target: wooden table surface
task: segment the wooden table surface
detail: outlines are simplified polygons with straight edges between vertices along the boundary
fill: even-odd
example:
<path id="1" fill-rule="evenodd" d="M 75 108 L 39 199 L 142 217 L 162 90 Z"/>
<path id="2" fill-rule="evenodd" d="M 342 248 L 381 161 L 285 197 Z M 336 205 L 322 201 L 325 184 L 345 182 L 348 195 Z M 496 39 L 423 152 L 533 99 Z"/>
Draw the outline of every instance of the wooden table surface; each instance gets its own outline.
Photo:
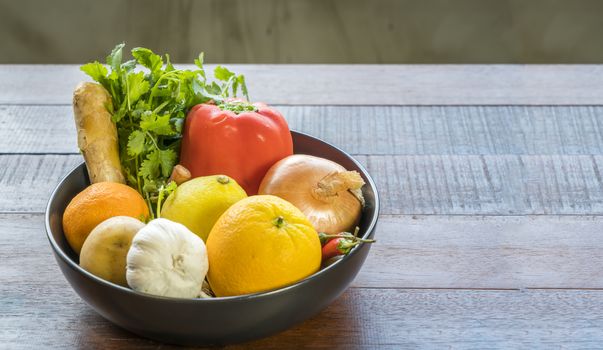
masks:
<path id="1" fill-rule="evenodd" d="M 246 74 L 252 97 L 278 106 L 293 128 L 317 136 L 353 154 L 375 177 L 383 203 L 375 243 L 363 268 L 347 292 L 318 316 L 279 334 L 231 348 L 265 348 L 318 347 L 341 348 L 536 348 L 602 348 L 603 340 L 603 66 L 415 66 L 237 65 L 232 68 Z M 139 338 L 102 319 L 72 291 L 57 267 L 45 235 L 43 217 L 47 197 L 60 178 L 83 159 L 78 153 L 70 103 L 72 88 L 84 78 L 76 66 L 15 66 L 0 66 L 0 349 L 74 348 L 155 349 L 169 346 Z"/>

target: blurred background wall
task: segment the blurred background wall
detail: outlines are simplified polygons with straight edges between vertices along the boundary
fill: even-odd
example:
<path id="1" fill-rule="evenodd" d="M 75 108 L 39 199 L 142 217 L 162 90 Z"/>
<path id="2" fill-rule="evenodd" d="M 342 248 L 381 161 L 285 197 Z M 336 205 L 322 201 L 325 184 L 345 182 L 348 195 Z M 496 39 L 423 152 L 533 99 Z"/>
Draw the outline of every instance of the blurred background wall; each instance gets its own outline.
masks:
<path id="1" fill-rule="evenodd" d="M 591 0 L 103 0 L 0 0 L 0 63 L 78 63 L 104 57 L 116 43 L 125 41 L 128 47 L 145 46 L 160 53 L 169 52 L 174 62 L 190 62 L 201 51 L 205 51 L 207 62 L 245 63 L 603 63 L 603 1 Z"/>

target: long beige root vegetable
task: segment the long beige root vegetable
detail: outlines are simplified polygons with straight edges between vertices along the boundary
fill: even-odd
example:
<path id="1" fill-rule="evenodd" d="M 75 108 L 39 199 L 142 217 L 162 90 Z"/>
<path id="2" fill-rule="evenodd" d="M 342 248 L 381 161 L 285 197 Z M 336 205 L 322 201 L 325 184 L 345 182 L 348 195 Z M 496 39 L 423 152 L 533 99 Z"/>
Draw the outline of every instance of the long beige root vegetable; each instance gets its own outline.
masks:
<path id="1" fill-rule="evenodd" d="M 75 89 L 73 99 L 74 117 L 77 129 L 78 145 L 84 157 L 91 183 L 108 181 L 112 182 L 125 183 L 119 157 L 118 138 L 116 126 L 111 119 L 111 115 L 106 108 L 112 104 L 110 94 L 99 84 L 87 82 L 82 82 Z"/>

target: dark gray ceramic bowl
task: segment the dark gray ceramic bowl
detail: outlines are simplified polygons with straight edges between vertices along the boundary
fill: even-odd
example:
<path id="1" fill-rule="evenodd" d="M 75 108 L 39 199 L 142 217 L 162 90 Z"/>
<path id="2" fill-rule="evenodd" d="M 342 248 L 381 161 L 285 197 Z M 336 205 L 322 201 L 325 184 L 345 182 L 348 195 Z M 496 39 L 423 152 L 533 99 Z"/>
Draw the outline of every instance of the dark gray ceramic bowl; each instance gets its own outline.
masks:
<path id="1" fill-rule="evenodd" d="M 262 337 L 284 330 L 318 313 L 340 295 L 354 279 L 365 260 L 370 248 L 369 244 L 361 244 L 340 261 L 295 284 L 277 290 L 241 296 L 210 299 L 175 299 L 145 295 L 100 279 L 79 267 L 78 258 L 66 242 L 62 229 L 62 215 L 69 201 L 89 184 L 85 166 L 81 164 L 62 179 L 50 198 L 46 213 L 46 231 L 56 259 L 65 277 L 80 297 L 102 316 L 117 325 L 141 336 L 168 343 L 191 345 L 220 344 L 239 342 Z M 375 232 L 379 209 L 379 201 L 375 184 L 365 169 L 349 155 L 335 147 L 320 140 L 298 132 L 292 132 L 295 153 L 315 155 L 335 161 L 349 170 L 356 170 L 361 173 L 367 184 L 363 189 L 366 205 L 360 225 L 360 235 L 366 238 L 372 238 Z"/>

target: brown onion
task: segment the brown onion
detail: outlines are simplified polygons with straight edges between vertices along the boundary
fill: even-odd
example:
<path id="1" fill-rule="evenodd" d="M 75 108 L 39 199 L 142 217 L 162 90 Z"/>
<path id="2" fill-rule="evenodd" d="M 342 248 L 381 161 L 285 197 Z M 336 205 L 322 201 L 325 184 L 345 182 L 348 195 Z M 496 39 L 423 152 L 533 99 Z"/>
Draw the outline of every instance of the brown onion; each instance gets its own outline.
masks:
<path id="1" fill-rule="evenodd" d="M 274 164 L 269 170 L 261 182 L 259 189 L 259 194 L 269 194 L 278 196 L 292 203 L 304 213 L 317 231 L 332 234 L 343 232 L 349 232 L 358 224 L 361 214 L 363 203 L 362 195 L 360 189 L 364 185 L 364 181 L 357 171 L 348 171 L 340 165 L 327 159 L 306 155 L 291 155 Z"/>

